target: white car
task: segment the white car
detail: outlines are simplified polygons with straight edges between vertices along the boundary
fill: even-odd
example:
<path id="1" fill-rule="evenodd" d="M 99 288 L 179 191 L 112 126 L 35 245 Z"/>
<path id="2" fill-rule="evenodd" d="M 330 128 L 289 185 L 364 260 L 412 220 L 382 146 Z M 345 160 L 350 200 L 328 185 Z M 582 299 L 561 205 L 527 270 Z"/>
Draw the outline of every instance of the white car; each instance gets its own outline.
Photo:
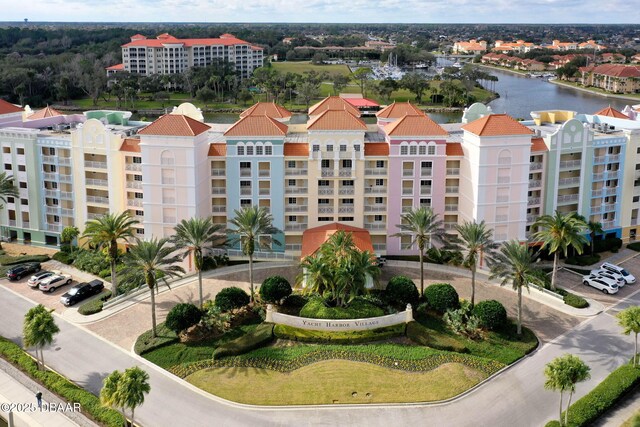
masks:
<path id="1" fill-rule="evenodd" d="M 591 271 L 591 275 L 594 275 L 603 277 L 614 280 L 617 284 L 619 288 L 621 288 L 625 286 L 626 282 L 623 276 L 614 272 L 604 269 L 596 269 Z"/>
<path id="2" fill-rule="evenodd" d="M 605 262 L 601 266 L 600 268 L 622 275 L 624 279 L 627 284 L 636 283 L 636 278 L 631 274 L 623 268 L 614 264 L 609 263 Z"/>
<path id="3" fill-rule="evenodd" d="M 618 292 L 618 286 L 615 280 L 599 276 L 593 275 L 584 275 L 583 278 L 583 284 L 588 285 L 600 290 L 606 294 L 614 294 Z"/>
<path id="4" fill-rule="evenodd" d="M 62 286 L 70 284 L 72 281 L 71 275 L 67 274 L 56 274 L 45 279 L 39 284 L 39 289 L 44 292 L 52 292 L 56 289 Z"/>
<path id="5" fill-rule="evenodd" d="M 58 271 L 53 270 L 55 271 L 41 271 L 35 274 L 28 280 L 27 284 L 32 288 L 38 288 L 41 282 L 50 277 L 54 275 L 57 275 L 62 274 Z"/>

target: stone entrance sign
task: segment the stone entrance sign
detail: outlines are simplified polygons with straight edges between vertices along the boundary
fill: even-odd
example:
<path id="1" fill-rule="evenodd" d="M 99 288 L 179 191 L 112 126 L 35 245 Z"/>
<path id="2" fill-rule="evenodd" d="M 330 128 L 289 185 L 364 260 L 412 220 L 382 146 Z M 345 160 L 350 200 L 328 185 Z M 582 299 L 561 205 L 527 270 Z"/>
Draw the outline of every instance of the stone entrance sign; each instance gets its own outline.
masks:
<path id="1" fill-rule="evenodd" d="M 338 331 L 353 331 L 374 329 L 396 325 L 413 321 L 412 308 L 408 303 L 406 311 L 390 315 L 370 318 L 342 320 L 318 319 L 313 319 L 305 318 L 274 312 L 271 305 L 267 306 L 266 322 L 285 325 L 307 330 Z"/>

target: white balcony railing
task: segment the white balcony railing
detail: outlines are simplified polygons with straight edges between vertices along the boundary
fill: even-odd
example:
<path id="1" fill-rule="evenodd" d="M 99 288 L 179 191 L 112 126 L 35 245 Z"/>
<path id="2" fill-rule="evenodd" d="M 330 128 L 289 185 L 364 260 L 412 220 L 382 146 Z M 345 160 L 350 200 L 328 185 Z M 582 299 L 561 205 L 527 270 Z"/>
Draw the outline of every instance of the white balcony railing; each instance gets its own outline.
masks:
<path id="1" fill-rule="evenodd" d="M 365 175 L 384 176 L 388 175 L 387 174 L 387 169 L 385 168 L 367 168 L 369 169 L 365 169 Z"/>
<path id="2" fill-rule="evenodd" d="M 421 187 L 420 188 L 420 195 L 428 195 L 432 194 L 432 187 L 430 186 L 423 186 Z"/>
<path id="3" fill-rule="evenodd" d="M 575 168 L 579 168 L 581 164 L 581 160 L 571 160 L 567 161 L 560 161 L 559 165 L 561 169 Z"/>
<path id="4" fill-rule="evenodd" d="M 387 189 L 387 187 L 385 186 L 373 186 L 375 187 L 371 187 L 365 188 L 365 193 L 368 194 L 382 194 L 386 193 Z"/>
<path id="5" fill-rule="evenodd" d="M 337 176 L 336 171 L 333 169 L 328 168 L 324 168 L 322 169 L 321 170 L 321 176 L 324 177 L 330 177 Z"/>
<path id="6" fill-rule="evenodd" d="M 403 169 L 402 177 L 410 177 L 414 176 L 414 170 L 412 169 Z"/>
<path id="7" fill-rule="evenodd" d="M 105 169 L 107 168 L 107 164 L 106 162 L 102 162 L 92 161 L 85 160 L 85 167 L 90 168 Z"/>
<path id="8" fill-rule="evenodd" d="M 270 188 L 259 188 L 259 195 L 263 196 L 268 195 L 270 195 Z"/>
<path id="9" fill-rule="evenodd" d="M 50 214 L 59 215 L 61 208 L 58 206 L 46 206 L 46 208 L 45 210 L 47 214 Z"/>
<path id="10" fill-rule="evenodd" d="M 529 198 L 527 204 L 531 206 L 532 205 L 539 205 L 540 203 L 540 198 L 538 197 L 534 197 L 536 198 Z"/>
<path id="11" fill-rule="evenodd" d="M 421 168 L 421 176 L 432 176 L 433 170 L 432 168 Z"/>
<path id="12" fill-rule="evenodd" d="M 109 204 L 109 200 L 108 197 L 92 196 L 87 196 L 86 199 L 88 203 Z"/>
<path id="13" fill-rule="evenodd" d="M 387 209 L 386 205 L 365 205 L 364 207 L 364 211 L 367 212 L 383 212 L 387 210 Z"/>
<path id="14" fill-rule="evenodd" d="M 447 230 L 454 230 L 457 225 L 457 222 L 444 222 L 443 225 L 444 229 Z"/>
<path id="15" fill-rule="evenodd" d="M 334 193 L 334 189 L 332 188 L 320 187 L 318 190 L 318 194 L 321 195 L 333 195 Z"/>
<path id="16" fill-rule="evenodd" d="M 571 202 L 573 202 L 578 201 L 579 197 L 579 194 L 568 194 L 566 195 L 559 195 L 557 198 L 558 203 Z"/>
<path id="17" fill-rule="evenodd" d="M 86 185 L 93 186 L 108 187 L 108 180 L 102 179 L 86 179 L 85 181 Z"/>
<path id="18" fill-rule="evenodd" d="M 318 209 L 318 213 L 323 214 L 333 214 L 334 212 L 334 207 L 328 206 L 320 206 Z"/>
<path id="19" fill-rule="evenodd" d="M 450 212 L 454 211 L 458 211 L 458 205 L 456 204 L 446 204 L 445 207 L 445 211 L 449 211 Z"/>
<path id="20" fill-rule="evenodd" d="M 225 176 L 226 174 L 226 170 L 224 169 L 216 168 L 212 168 L 211 171 L 211 176 Z"/>
<path id="21" fill-rule="evenodd" d="M 530 164 L 530 170 L 541 170 L 543 165 L 542 162 L 535 162 Z"/>
<path id="22" fill-rule="evenodd" d="M 530 188 L 537 188 L 541 186 L 541 180 L 530 180 L 528 186 Z"/>
<path id="23" fill-rule="evenodd" d="M 240 168 L 240 176 L 243 177 L 250 177 L 251 175 L 251 169 L 247 168 Z"/>
<path id="24" fill-rule="evenodd" d="M 174 204 L 176 203 L 176 199 L 173 197 L 163 197 L 162 201 L 164 205 L 165 204 Z"/>
<path id="25" fill-rule="evenodd" d="M 140 181 L 131 180 L 127 180 L 125 185 L 127 189 L 128 188 L 137 189 L 142 189 L 142 182 Z"/>
<path id="26" fill-rule="evenodd" d="M 338 192 L 339 195 L 352 195 L 356 192 L 355 191 L 353 187 L 349 188 L 340 188 Z"/>
<path id="27" fill-rule="evenodd" d="M 413 193 L 413 188 L 411 187 L 403 187 L 402 190 L 402 195 L 412 195 Z"/>
<path id="28" fill-rule="evenodd" d="M 348 213 L 353 213 L 354 211 L 354 207 L 352 206 L 341 206 L 338 208 L 338 212 L 339 214 Z"/>
<path id="29" fill-rule="evenodd" d="M 308 170 L 306 169 L 296 169 L 288 168 L 286 169 L 285 170 L 285 175 L 295 175 L 297 176 L 302 175 L 306 175 L 308 174 Z"/>
<path id="30" fill-rule="evenodd" d="M 259 170 L 258 173 L 259 177 L 270 177 L 270 170 Z"/>
<path id="31" fill-rule="evenodd" d="M 212 211 L 214 213 L 225 213 L 226 211 L 226 206 L 212 206 L 211 212 Z"/>
<path id="32" fill-rule="evenodd" d="M 306 212 L 308 208 L 308 204 L 293 204 L 289 205 L 285 205 L 285 212 Z"/>
<path id="33" fill-rule="evenodd" d="M 125 168 L 128 171 L 141 171 L 142 169 L 142 165 L 139 163 L 126 163 Z"/>
<path id="34" fill-rule="evenodd" d="M 285 225 L 285 231 L 302 231 L 307 229 L 308 225 L 307 223 L 288 223 L 286 224 Z M 287 244 L 287 250 L 301 250 L 301 244 L 296 245 L 297 244 Z M 294 248 L 295 245 L 297 248 Z"/>
<path id="35" fill-rule="evenodd" d="M 354 170 L 350 168 L 342 168 L 340 169 L 339 170 L 339 176 L 342 177 L 349 177 L 353 175 L 354 174 Z"/>
<path id="36" fill-rule="evenodd" d="M 220 194 L 226 194 L 226 188 L 224 187 L 212 187 L 212 189 L 211 193 L 215 195 Z"/>
<path id="37" fill-rule="evenodd" d="M 129 206 L 142 207 L 143 205 L 143 201 L 142 199 L 134 198 L 130 198 L 128 199 L 127 200 L 127 205 Z"/>
<path id="38" fill-rule="evenodd" d="M 240 194 L 243 195 L 250 195 L 252 194 L 252 190 L 251 187 L 244 187 L 240 188 Z"/>
<path id="39" fill-rule="evenodd" d="M 308 188 L 306 187 L 285 187 L 285 194 L 305 194 L 308 192 Z"/>
<path id="40" fill-rule="evenodd" d="M 460 168 L 447 168 L 446 170 L 446 174 L 449 175 L 459 175 L 460 173 Z"/>
<path id="41" fill-rule="evenodd" d="M 459 186 L 446 186 L 446 193 L 458 193 L 459 191 Z"/>
<path id="42" fill-rule="evenodd" d="M 383 230 L 386 228 L 386 224 L 384 223 L 365 223 L 364 225 L 365 229 L 372 230 Z"/>

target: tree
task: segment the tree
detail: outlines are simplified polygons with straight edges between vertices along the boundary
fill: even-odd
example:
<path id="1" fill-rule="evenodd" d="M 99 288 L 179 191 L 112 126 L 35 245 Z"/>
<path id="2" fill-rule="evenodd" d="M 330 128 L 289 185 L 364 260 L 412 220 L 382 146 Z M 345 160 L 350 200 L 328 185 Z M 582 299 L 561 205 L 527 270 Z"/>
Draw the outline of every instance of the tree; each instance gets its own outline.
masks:
<path id="1" fill-rule="evenodd" d="M 77 227 L 73 226 L 66 226 L 62 231 L 60 237 L 61 249 L 69 249 L 71 252 L 73 249 L 73 243 L 76 238 L 81 234 Z"/>
<path id="2" fill-rule="evenodd" d="M 493 230 L 487 228 L 484 220 L 479 223 L 465 221 L 463 224 L 455 226 L 459 236 L 455 241 L 453 245 L 455 249 L 462 252 L 466 252 L 463 262 L 465 266 L 471 270 L 471 283 L 472 287 L 471 298 L 471 308 L 475 303 L 475 280 L 478 262 L 479 257 L 483 254 L 489 258 L 493 255 L 493 253 L 498 246 L 492 239 Z"/>
<path id="3" fill-rule="evenodd" d="M 589 231 L 590 236 L 590 240 L 591 256 L 593 256 L 595 252 L 595 241 L 596 237 L 604 232 L 603 228 L 602 223 L 595 221 L 590 221 L 586 224 Z"/>
<path id="4" fill-rule="evenodd" d="M 378 82 L 376 86 L 376 91 L 387 101 L 389 101 L 392 93 L 399 88 L 398 82 L 391 78 L 386 78 Z"/>
<path id="5" fill-rule="evenodd" d="M 548 248 L 549 254 L 554 254 L 554 259 L 551 285 L 551 289 L 555 291 L 555 282 L 559 258 L 561 250 L 566 258 L 569 247 L 573 247 L 578 254 L 582 254 L 583 246 L 586 242 L 586 238 L 582 234 L 585 230 L 587 226 L 583 220 L 577 217 L 575 213 L 563 214 L 556 210 L 553 215 L 544 215 L 538 218 L 532 226 L 536 231 L 531 238 L 534 241 L 542 242 L 541 249 Z"/>
<path id="6" fill-rule="evenodd" d="M 344 89 L 347 85 L 349 81 L 348 77 L 342 74 L 334 74 L 331 76 L 331 80 L 333 85 L 333 89 L 334 95 L 338 95 L 342 89 Z"/>
<path id="7" fill-rule="evenodd" d="M 28 311 L 25 315 L 23 325 L 23 343 L 25 347 L 35 346 L 36 352 L 36 358 L 44 371 L 45 365 L 44 359 L 43 346 L 52 344 L 54 335 L 60 331 L 59 327 L 57 326 L 51 313 L 53 310 L 49 311 L 43 305 L 39 304 Z M 38 349 L 40 349 L 40 356 L 38 359 Z"/>
<path id="8" fill-rule="evenodd" d="M 373 73 L 371 68 L 367 67 L 361 67 L 356 70 L 353 74 L 353 76 L 358 82 L 363 96 L 367 96 L 366 95 L 367 82 L 372 78 Z"/>
<path id="9" fill-rule="evenodd" d="M 153 238 L 149 241 L 138 241 L 138 243 L 129 247 L 129 253 L 124 257 L 123 261 L 124 267 L 122 272 L 123 276 L 123 283 L 131 283 L 139 285 L 144 282 L 150 290 L 151 302 L 152 326 L 152 336 L 157 337 L 156 323 L 155 300 L 154 290 L 157 290 L 159 280 L 168 285 L 167 279 L 177 277 L 185 273 L 184 269 L 180 266 L 175 264 L 181 262 L 182 256 L 174 254 L 176 247 L 168 245 L 170 239 L 166 238 L 159 239 Z"/>
<path id="10" fill-rule="evenodd" d="M 517 334 L 521 336 L 522 330 L 522 289 L 527 288 L 530 283 L 538 285 L 542 285 L 543 281 L 536 273 L 536 269 L 534 265 L 534 258 L 531 254 L 527 245 L 515 240 L 512 240 L 503 244 L 498 253 L 496 253 L 490 261 L 490 279 L 496 278 L 501 279 L 501 286 L 511 283 L 513 289 L 517 291 L 518 295 L 517 318 Z"/>
<path id="11" fill-rule="evenodd" d="M 85 229 L 82 237 L 87 238 L 89 243 L 99 248 L 108 248 L 108 254 L 111 267 L 111 273 L 112 295 L 114 298 L 117 294 L 116 262 L 118 257 L 118 241 L 131 239 L 134 238 L 134 230 L 133 226 L 140 222 L 133 219 L 128 210 L 117 215 L 109 213 L 95 219 L 85 222 Z"/>
<path id="12" fill-rule="evenodd" d="M 405 88 L 416 95 L 416 102 L 421 104 L 423 94 L 429 87 L 429 81 L 421 74 L 415 72 L 411 72 L 404 75 L 400 81 L 400 86 Z"/>
<path id="13" fill-rule="evenodd" d="M 0 172 L 0 201 L 4 204 L 0 205 L 1 210 L 7 202 L 7 197 L 18 197 L 19 193 L 18 190 L 13 183 L 13 176 L 9 175 L 5 172 Z M 1 239 L 0 241 L 0 250 L 2 250 Z"/>
<path id="14" fill-rule="evenodd" d="M 411 237 L 411 241 L 407 249 L 417 245 L 419 250 L 420 272 L 420 295 L 424 295 L 424 252 L 428 244 L 430 245 L 432 240 L 444 242 L 444 230 L 442 225 L 442 221 L 438 219 L 438 215 L 434 213 L 432 209 L 427 207 L 421 207 L 401 215 L 401 224 L 396 226 L 402 231 L 393 235 L 396 237 L 402 237 L 407 236 Z"/>
<path id="15" fill-rule="evenodd" d="M 634 342 L 634 350 L 633 365 L 634 367 L 638 365 L 638 335 L 640 332 L 640 306 L 632 306 L 621 311 L 616 315 L 619 325 L 624 329 L 623 332 L 626 335 L 630 335 L 632 331 L 635 337 Z"/>
<path id="16" fill-rule="evenodd" d="M 226 235 L 222 234 L 224 231 L 224 226 L 220 224 L 214 224 L 210 218 L 191 218 L 187 220 L 183 220 L 174 228 L 175 234 L 172 239 L 177 248 L 184 250 L 183 255 L 184 258 L 193 256 L 194 264 L 198 274 L 199 292 L 199 305 L 202 310 L 203 307 L 202 270 L 204 260 L 204 251 L 208 249 L 221 248 L 226 245 Z"/>
<path id="17" fill-rule="evenodd" d="M 116 370 L 106 377 L 103 382 L 103 386 L 100 392 L 100 400 L 103 405 L 115 408 L 120 408 L 124 413 L 124 408 L 131 408 L 131 426 L 135 425 L 135 408 L 144 403 L 145 395 L 150 392 L 149 375 L 139 367 L 135 366 L 127 369 L 122 373 Z"/>
<path id="18" fill-rule="evenodd" d="M 564 426 L 568 426 L 568 414 L 571 403 L 572 396 L 575 391 L 575 387 L 577 383 L 590 379 L 590 369 L 579 357 L 569 354 L 556 358 L 545 366 L 544 372 L 546 379 L 544 385 L 545 389 L 560 391 L 560 400 L 559 417 L 560 425 L 562 425 L 563 392 L 569 390 L 569 397 L 565 414 Z"/>
<path id="19" fill-rule="evenodd" d="M 249 257 L 249 276 L 251 296 L 251 302 L 255 301 L 254 287 L 253 282 L 253 258 L 256 248 L 261 249 L 269 250 L 271 246 L 270 242 L 279 246 L 282 244 L 277 239 L 273 238 L 273 234 L 282 232 L 272 225 L 273 221 L 272 215 L 263 207 L 252 206 L 238 210 L 234 210 L 234 218 L 228 221 L 234 228 L 229 228 L 227 232 L 236 236 L 231 240 L 230 245 L 240 244 L 243 254 Z"/>

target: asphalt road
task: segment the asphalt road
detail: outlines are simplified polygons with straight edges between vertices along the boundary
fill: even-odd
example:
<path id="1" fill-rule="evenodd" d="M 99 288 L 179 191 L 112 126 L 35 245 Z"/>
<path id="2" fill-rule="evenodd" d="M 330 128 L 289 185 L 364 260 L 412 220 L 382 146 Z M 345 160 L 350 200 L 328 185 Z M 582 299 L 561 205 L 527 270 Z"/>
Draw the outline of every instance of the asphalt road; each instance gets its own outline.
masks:
<path id="1" fill-rule="evenodd" d="M 610 372 L 630 358 L 633 348 L 632 338 L 622 335 L 613 314 L 631 304 L 640 305 L 640 292 L 635 294 L 596 317 L 586 320 L 569 332 L 546 344 L 538 351 L 472 392 L 449 403 L 430 405 L 359 406 L 276 408 L 256 408 L 226 403 L 169 376 L 160 369 L 127 353 L 121 349 L 58 317 L 56 321 L 61 330 L 52 346 L 45 351 L 45 359 L 48 365 L 95 393 L 99 392 L 103 378 L 114 369 L 122 370 L 133 365 L 140 365 L 150 374 L 151 392 L 147 397 L 144 405 L 136 410 L 137 421 L 148 427 L 178 426 L 263 426 L 268 425 L 361 426 L 418 425 L 441 426 L 539 426 L 556 416 L 559 395 L 543 389 L 543 366 L 557 356 L 566 353 L 578 354 L 591 368 L 592 379 L 577 386 L 576 399 L 588 392 Z M 20 343 L 23 314 L 34 304 L 0 287 L 0 334 Z M 252 387 L 251 379 L 247 378 L 245 387 Z M 255 393 L 269 393 L 269 390 L 256 390 Z"/>

